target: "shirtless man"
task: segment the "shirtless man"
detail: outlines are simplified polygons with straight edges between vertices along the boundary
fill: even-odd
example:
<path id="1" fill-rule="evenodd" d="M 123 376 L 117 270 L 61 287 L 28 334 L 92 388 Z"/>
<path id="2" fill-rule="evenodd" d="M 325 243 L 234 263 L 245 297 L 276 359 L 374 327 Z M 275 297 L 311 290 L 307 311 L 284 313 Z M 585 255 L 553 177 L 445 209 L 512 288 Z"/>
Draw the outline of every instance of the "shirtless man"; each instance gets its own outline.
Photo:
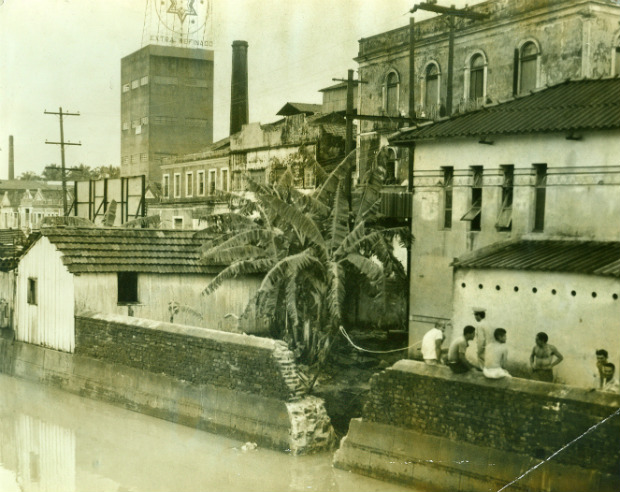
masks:
<path id="1" fill-rule="evenodd" d="M 596 352 L 596 361 L 597 359 L 596 366 L 598 371 L 599 377 L 599 386 L 598 384 L 599 389 L 603 387 L 604 381 L 603 370 L 603 366 L 608 363 L 608 352 L 603 349 L 597 349 Z"/>
<path id="2" fill-rule="evenodd" d="M 475 336 L 475 328 L 469 324 L 463 331 L 463 335 L 454 339 L 450 345 L 448 353 L 448 365 L 453 372 L 459 374 L 467 372 L 473 368 L 480 370 L 469 361 L 466 356 L 466 352 L 469 341 L 473 340 Z"/>
<path id="3" fill-rule="evenodd" d="M 563 358 L 562 354 L 558 351 L 556 347 L 548 343 L 548 335 L 543 332 L 539 332 L 536 336 L 534 345 L 530 358 L 530 365 L 532 372 L 533 379 L 538 381 L 549 382 L 553 382 L 553 367 L 562 362 Z"/>
<path id="4" fill-rule="evenodd" d="M 506 330 L 502 328 L 497 328 L 494 332 L 494 337 L 495 341 L 491 343 L 487 343 L 484 356 L 485 364 L 483 370 L 484 376 L 491 379 L 497 379 L 505 377 L 512 377 L 505 369 L 507 358 L 507 349 L 506 345 L 507 335 Z"/>

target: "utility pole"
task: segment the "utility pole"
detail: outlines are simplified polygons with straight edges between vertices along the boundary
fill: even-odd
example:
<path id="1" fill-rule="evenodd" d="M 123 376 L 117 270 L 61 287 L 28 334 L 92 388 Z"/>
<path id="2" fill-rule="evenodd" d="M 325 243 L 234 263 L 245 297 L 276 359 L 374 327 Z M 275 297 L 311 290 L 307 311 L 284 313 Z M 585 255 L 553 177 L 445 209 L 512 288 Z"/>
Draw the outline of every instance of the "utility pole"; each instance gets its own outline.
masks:
<path id="1" fill-rule="evenodd" d="M 44 114 L 48 114 L 59 115 L 60 127 L 60 142 L 50 142 L 46 140 L 45 144 L 53 144 L 61 146 L 61 169 L 62 183 L 63 205 L 63 215 L 66 216 L 68 212 L 66 188 L 65 163 L 65 145 L 81 145 L 81 143 L 77 143 L 65 142 L 64 139 L 63 116 L 80 116 L 80 112 L 74 113 L 63 112 L 62 107 L 60 107 L 58 112 L 49 112 L 45 109 Z"/>
<path id="2" fill-rule="evenodd" d="M 347 79 L 332 78 L 333 81 L 347 82 L 347 93 L 345 119 L 346 120 L 345 135 L 345 158 L 347 158 L 352 150 L 353 130 L 353 121 L 356 117 L 354 109 L 354 88 L 356 84 L 366 83 L 362 81 L 354 79 L 354 70 L 349 69 Z M 346 195 L 349 205 L 349 210 L 351 209 L 352 197 L 351 173 L 348 172 L 344 185 L 345 197 Z"/>
<path id="3" fill-rule="evenodd" d="M 467 9 L 457 9 L 454 5 L 447 7 L 436 5 L 436 1 L 429 1 L 415 5 L 409 12 L 413 14 L 418 10 L 423 10 L 443 14 L 445 22 L 447 23 L 449 28 L 448 51 L 448 69 L 446 99 L 446 108 L 447 116 L 452 116 L 453 92 L 453 75 L 454 53 L 454 38 L 457 25 L 457 18 L 465 18 L 475 20 L 482 20 L 488 18 L 488 14 L 473 12 Z M 410 49 L 413 51 L 414 42 L 412 33 L 410 36 Z"/>

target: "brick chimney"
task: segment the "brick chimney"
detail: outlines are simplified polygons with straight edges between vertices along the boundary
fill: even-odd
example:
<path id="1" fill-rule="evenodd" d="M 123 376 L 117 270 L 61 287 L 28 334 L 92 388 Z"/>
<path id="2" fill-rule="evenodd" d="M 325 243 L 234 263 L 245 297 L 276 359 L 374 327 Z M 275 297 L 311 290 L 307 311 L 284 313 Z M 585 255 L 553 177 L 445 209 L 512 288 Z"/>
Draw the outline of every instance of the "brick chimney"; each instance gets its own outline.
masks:
<path id="1" fill-rule="evenodd" d="M 8 171 L 8 179 L 13 181 L 14 177 L 14 146 L 13 137 L 11 134 L 9 137 L 9 150 Z"/>
<path id="2" fill-rule="evenodd" d="M 249 118 L 248 83 L 248 69 L 247 60 L 248 42 L 236 40 L 232 44 L 232 67 L 231 90 L 230 123 L 230 135 L 234 134 L 241 130 L 242 126 L 247 123 Z"/>

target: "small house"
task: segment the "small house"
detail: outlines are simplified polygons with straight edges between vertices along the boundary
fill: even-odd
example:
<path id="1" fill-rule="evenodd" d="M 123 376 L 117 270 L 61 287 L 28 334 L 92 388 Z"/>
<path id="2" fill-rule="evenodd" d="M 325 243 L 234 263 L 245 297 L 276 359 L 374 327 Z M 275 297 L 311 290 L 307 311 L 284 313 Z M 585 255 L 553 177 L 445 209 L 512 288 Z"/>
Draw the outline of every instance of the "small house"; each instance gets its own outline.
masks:
<path id="1" fill-rule="evenodd" d="M 21 257 L 16 277 L 15 322 L 14 327 L 16 339 L 72 353 L 75 345 L 74 315 L 88 311 L 121 314 L 161 321 L 173 322 L 235 332 L 238 318 L 260 283 L 260 277 L 247 277 L 230 280 L 214 293 L 208 296 L 201 295 L 203 290 L 222 268 L 204 265 L 200 261 L 200 250 L 204 240 L 191 231 L 169 230 L 108 228 L 42 228 L 40 237 L 34 241 Z"/>

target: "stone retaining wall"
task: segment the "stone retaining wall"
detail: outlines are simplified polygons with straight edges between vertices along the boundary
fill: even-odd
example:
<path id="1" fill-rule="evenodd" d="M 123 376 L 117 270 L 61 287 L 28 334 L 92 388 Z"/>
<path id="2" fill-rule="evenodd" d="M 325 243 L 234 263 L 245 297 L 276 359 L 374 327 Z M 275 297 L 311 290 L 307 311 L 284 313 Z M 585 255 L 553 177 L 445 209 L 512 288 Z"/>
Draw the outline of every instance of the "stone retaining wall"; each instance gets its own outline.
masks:
<path id="1" fill-rule="evenodd" d="M 331 449 L 335 436 L 321 399 L 303 396 L 292 355 L 283 342 L 116 315 L 94 315 L 76 317 L 76 354 L 71 354 L 11 340 L 0 339 L 0 372 L 21 378 L 53 386 L 75 394 L 111 403 L 128 409 L 193 427 L 295 454 Z"/>
<path id="2" fill-rule="evenodd" d="M 372 377 L 370 394 L 360 419 L 354 420 L 335 457 L 335 466 L 380 478 L 401 481 L 432 489 L 461 491 L 498 490 L 537 465 L 535 470 L 516 482 L 509 490 L 539 490 L 570 491 L 581 490 L 620 491 L 620 396 L 521 379 L 487 380 L 478 371 L 463 375 L 455 375 L 447 368 L 405 360 Z M 545 464 L 540 463 L 560 449 L 564 449 Z M 596 424 L 611 416 L 604 424 Z"/>

